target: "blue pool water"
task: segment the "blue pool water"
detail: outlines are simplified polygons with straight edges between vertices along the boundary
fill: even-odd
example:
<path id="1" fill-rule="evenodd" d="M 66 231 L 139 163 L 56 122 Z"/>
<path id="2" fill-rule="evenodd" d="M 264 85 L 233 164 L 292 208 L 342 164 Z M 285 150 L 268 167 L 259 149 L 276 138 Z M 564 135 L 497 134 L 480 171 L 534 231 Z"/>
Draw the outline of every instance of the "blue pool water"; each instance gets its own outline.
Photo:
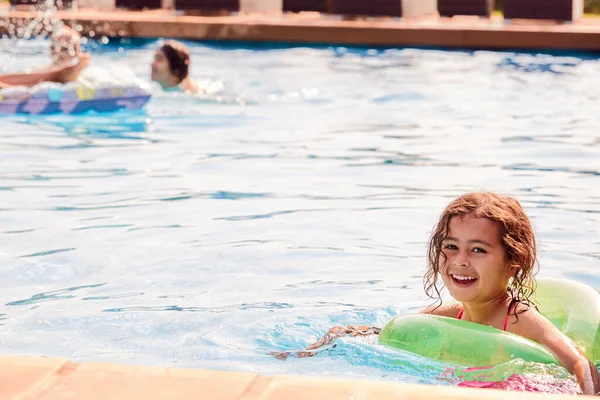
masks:
<path id="1" fill-rule="evenodd" d="M 541 245 L 540 276 L 572 278 L 600 289 L 600 61 L 594 56 L 441 51 L 409 49 L 280 48 L 191 44 L 194 76 L 224 84 L 220 92 L 195 98 L 158 93 L 144 112 L 78 116 L 2 117 L 0 121 L 0 342 L 2 353 L 40 355 L 99 361 L 434 383 L 443 383 L 444 365 L 383 349 L 369 340 L 346 339 L 316 358 L 279 361 L 268 355 L 272 351 L 302 349 L 336 324 L 383 324 L 396 314 L 415 311 L 429 304 L 423 293 L 421 278 L 425 263 L 425 243 L 440 211 L 451 199 L 467 191 L 484 189 L 517 196 L 532 218 Z M 146 79 L 156 41 L 90 43 L 94 66 L 127 66 Z M 37 40 L 15 42 L 0 40 L 0 71 L 11 71 L 46 63 L 47 43 Z"/>

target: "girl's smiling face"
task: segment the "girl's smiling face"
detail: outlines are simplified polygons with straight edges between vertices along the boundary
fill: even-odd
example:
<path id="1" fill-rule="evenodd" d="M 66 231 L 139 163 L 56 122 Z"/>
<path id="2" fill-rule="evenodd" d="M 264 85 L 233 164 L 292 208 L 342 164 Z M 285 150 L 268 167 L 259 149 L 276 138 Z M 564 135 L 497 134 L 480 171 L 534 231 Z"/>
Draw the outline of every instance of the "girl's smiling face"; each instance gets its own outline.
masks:
<path id="1" fill-rule="evenodd" d="M 501 232 L 499 224 L 486 218 L 479 218 L 469 215 L 454 217 L 449 220 L 448 234 L 442 245 L 442 253 L 440 257 L 441 272 L 443 281 L 453 297 L 460 302 L 486 302 L 506 295 L 509 282 L 515 271 L 510 265 L 506 256 L 506 251 L 501 239 Z"/>

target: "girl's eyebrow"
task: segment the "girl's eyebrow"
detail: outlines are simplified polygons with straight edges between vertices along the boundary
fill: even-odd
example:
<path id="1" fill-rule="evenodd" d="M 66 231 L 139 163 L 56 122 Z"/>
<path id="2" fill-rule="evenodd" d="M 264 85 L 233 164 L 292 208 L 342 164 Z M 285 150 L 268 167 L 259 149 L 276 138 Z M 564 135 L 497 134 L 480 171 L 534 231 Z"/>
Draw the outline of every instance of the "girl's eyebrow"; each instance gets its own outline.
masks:
<path id="1" fill-rule="evenodd" d="M 470 240 L 466 242 L 469 244 L 481 244 L 488 247 L 493 248 L 494 246 L 486 241 L 477 239 L 473 239 L 475 240 Z M 453 237 L 446 237 L 445 241 L 453 241 L 458 242 L 458 239 Z"/>
<path id="2" fill-rule="evenodd" d="M 467 243 L 474 244 L 481 244 L 488 247 L 493 247 L 493 245 L 483 240 L 471 240 Z"/>

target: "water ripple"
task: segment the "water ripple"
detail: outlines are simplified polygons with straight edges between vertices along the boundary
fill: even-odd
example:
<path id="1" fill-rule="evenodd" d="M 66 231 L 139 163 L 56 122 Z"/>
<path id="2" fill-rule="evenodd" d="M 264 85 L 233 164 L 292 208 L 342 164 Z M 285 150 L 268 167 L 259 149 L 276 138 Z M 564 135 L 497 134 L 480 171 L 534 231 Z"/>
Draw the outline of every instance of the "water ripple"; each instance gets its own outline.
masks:
<path id="1" fill-rule="evenodd" d="M 77 249 L 75 248 L 65 248 L 61 249 L 55 249 L 42 251 L 20 256 L 20 258 L 39 257 L 51 255 L 60 253 L 65 252 L 73 251 Z"/>
<path id="2" fill-rule="evenodd" d="M 36 294 L 30 298 L 21 300 L 13 301 L 6 304 L 6 306 L 19 306 L 30 305 L 42 302 L 51 301 L 63 300 L 72 298 L 77 297 L 70 293 L 84 289 L 96 288 L 107 284 L 102 282 L 101 284 L 83 285 L 52 291 Z"/>
<path id="3" fill-rule="evenodd" d="M 218 191 L 216 192 L 209 193 L 181 194 L 176 196 L 161 198 L 160 201 L 177 201 L 193 199 L 198 198 L 208 198 L 218 200 L 237 200 L 246 199 L 263 198 L 272 197 L 272 194 L 262 193 L 246 193 L 223 191 Z"/>
<path id="4" fill-rule="evenodd" d="M 198 312 L 221 313 L 229 312 L 231 310 L 241 310 L 264 309 L 270 310 L 277 309 L 285 309 L 294 307 L 293 305 L 286 303 L 281 303 L 266 302 L 262 303 L 240 304 L 218 307 L 187 307 L 174 305 L 149 307 L 144 306 L 115 308 L 102 310 L 105 312 L 130 312 L 134 311 L 149 312 L 173 311 L 184 312 Z"/>

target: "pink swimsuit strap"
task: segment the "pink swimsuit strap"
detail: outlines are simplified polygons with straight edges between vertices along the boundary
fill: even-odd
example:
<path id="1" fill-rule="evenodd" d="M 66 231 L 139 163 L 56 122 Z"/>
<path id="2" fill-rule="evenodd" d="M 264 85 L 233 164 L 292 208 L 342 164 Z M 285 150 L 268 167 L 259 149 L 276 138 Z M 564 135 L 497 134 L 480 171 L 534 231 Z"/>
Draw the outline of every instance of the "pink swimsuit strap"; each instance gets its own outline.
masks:
<path id="1" fill-rule="evenodd" d="M 503 331 L 506 331 L 507 329 L 508 322 L 510 317 L 510 315 L 514 310 L 516 308 L 516 304 L 512 306 L 511 306 L 505 318 L 503 327 Z M 458 314 L 457 319 L 461 320 L 464 314 L 464 309 L 461 309 Z"/>

